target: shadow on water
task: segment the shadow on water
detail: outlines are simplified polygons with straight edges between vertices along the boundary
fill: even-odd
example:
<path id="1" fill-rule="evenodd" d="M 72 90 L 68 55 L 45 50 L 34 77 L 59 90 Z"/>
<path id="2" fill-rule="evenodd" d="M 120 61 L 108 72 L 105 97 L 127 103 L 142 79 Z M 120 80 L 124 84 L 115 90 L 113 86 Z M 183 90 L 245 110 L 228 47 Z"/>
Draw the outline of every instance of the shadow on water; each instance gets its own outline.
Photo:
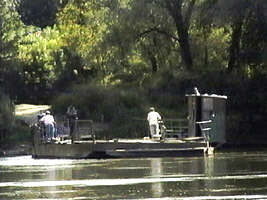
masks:
<path id="1" fill-rule="evenodd" d="M 267 199 L 267 152 L 240 152 L 236 153 L 220 153 L 210 157 L 180 158 L 159 158 L 131 159 L 69 160 L 33 159 L 27 156 L 4 158 L 0 158 L 0 199 L 148 199 L 201 199 Z"/>

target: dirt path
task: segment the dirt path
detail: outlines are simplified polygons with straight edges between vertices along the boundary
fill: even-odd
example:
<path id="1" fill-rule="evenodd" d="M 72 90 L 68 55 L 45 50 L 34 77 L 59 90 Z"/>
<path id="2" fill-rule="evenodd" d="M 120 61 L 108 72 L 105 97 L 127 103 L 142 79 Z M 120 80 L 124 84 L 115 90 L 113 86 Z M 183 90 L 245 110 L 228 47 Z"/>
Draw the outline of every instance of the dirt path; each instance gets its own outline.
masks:
<path id="1" fill-rule="evenodd" d="M 41 105 L 23 104 L 19 104 L 21 105 L 16 105 L 15 110 L 15 114 L 17 118 L 22 120 L 26 122 L 26 123 L 30 125 L 31 124 L 35 123 L 37 119 L 37 115 L 51 108 L 51 106 L 47 105 Z"/>

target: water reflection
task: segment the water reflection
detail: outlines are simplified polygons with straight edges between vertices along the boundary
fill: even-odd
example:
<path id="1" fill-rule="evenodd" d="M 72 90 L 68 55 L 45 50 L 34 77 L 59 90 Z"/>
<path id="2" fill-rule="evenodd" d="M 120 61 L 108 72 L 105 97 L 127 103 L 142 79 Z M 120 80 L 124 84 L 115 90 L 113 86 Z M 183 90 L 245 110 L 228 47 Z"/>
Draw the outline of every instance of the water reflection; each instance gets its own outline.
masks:
<path id="1" fill-rule="evenodd" d="M 53 160 L 45 159 L 35 160 L 30 157 L 26 157 L 0 158 L 0 199 L 98 199 L 164 199 L 170 200 L 175 199 L 241 199 L 267 199 L 267 155 L 265 152 L 243 153 L 228 153 L 220 154 L 210 157 L 180 158 L 157 158 L 137 159 L 83 160 Z"/>
<path id="2" fill-rule="evenodd" d="M 16 157 L 11 157 L 1 158 L 0 156 L 0 166 L 18 167 L 22 167 L 22 166 L 26 167 L 33 166 L 50 166 L 54 167 L 63 165 L 67 165 L 72 164 L 74 160 L 62 159 L 32 159 L 32 157 L 30 156 L 20 156 Z"/>
<path id="3" fill-rule="evenodd" d="M 206 176 L 209 177 L 213 176 L 214 174 L 214 156 L 205 156 L 204 158 L 204 162 L 205 166 L 204 167 Z M 223 168 L 223 166 L 220 166 L 220 168 Z"/>
<path id="4" fill-rule="evenodd" d="M 162 175 L 162 159 L 160 158 L 155 158 L 151 160 L 151 176 L 154 177 L 161 177 Z M 153 194 L 153 197 L 161 197 L 162 195 L 162 182 L 156 182 L 151 185 L 151 189 Z"/>
<path id="5" fill-rule="evenodd" d="M 214 156 L 205 156 L 204 159 L 204 166 L 205 176 L 209 178 L 213 177 L 214 175 Z M 214 185 L 213 181 L 205 181 L 204 184 L 207 191 L 209 192 L 213 189 Z"/>

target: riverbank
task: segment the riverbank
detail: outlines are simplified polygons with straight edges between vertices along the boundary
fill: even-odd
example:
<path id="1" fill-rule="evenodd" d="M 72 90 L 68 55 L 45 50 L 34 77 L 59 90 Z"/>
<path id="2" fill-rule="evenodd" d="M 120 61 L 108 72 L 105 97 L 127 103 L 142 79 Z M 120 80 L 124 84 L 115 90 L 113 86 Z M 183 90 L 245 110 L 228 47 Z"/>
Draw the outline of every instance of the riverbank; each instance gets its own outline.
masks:
<path id="1" fill-rule="evenodd" d="M 23 142 L 19 144 L 7 144 L 1 145 L 0 152 L 0 157 L 11 157 L 15 156 L 30 155 L 32 154 L 32 144 L 29 142 Z"/>
<path id="2" fill-rule="evenodd" d="M 23 126 L 28 127 L 30 133 L 30 125 L 36 123 L 37 119 L 37 115 L 51 108 L 49 105 L 40 105 L 24 104 L 20 104 L 15 106 L 15 113 L 16 123 L 20 123 L 22 127 Z M 9 157 L 13 156 L 30 155 L 32 154 L 32 145 L 31 141 L 27 141 L 21 140 L 23 141 L 18 140 L 20 141 L 12 141 L 14 142 L 7 141 L 0 144 L 0 157 L 2 156 Z M 21 134 L 25 134 L 23 133 L 18 133 L 18 135 Z M 19 137 L 23 139 L 23 136 Z"/>

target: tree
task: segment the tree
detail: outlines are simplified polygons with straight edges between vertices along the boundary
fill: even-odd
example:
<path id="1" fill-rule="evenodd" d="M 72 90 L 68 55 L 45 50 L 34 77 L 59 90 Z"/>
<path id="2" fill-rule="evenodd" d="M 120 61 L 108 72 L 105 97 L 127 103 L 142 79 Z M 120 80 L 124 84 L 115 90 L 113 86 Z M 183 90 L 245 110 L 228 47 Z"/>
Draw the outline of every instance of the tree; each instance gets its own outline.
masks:
<path id="1" fill-rule="evenodd" d="M 41 31 L 40 29 L 32 26 L 29 26 L 24 29 L 29 33 L 23 37 L 20 41 L 18 46 L 19 50 L 17 57 L 21 64 L 22 72 L 22 76 L 24 81 L 25 91 L 25 95 L 30 99 L 35 101 L 44 97 L 48 98 L 47 91 L 51 90 L 57 78 L 61 72 L 57 70 L 61 62 L 56 63 L 59 60 L 55 60 L 55 55 L 61 55 L 62 51 L 60 34 L 58 30 L 47 27 Z"/>
<path id="2" fill-rule="evenodd" d="M 4 1 L 0 1 L 0 81 L 0 85 L 6 94 L 10 96 L 13 100 L 17 97 L 16 92 L 18 91 L 16 88 L 15 83 L 17 83 L 19 79 L 19 72 L 20 68 L 16 58 L 18 48 L 17 44 L 23 34 L 23 30 L 21 21 L 19 20 L 19 16 L 16 10 L 16 5 L 14 1 L 2 0 Z M 12 79 L 9 78 L 12 77 Z"/>
<path id="3" fill-rule="evenodd" d="M 61 70 L 68 72 L 68 74 L 73 77 L 77 77 L 78 82 L 85 82 L 92 77 L 96 77 L 98 73 L 102 70 L 101 67 L 102 62 L 100 58 L 101 52 L 99 52 L 99 48 L 98 44 L 102 41 L 102 37 L 106 29 L 106 25 L 103 23 L 106 11 L 106 8 L 102 6 L 102 1 L 96 1 L 76 0 L 78 1 L 69 2 L 61 11 L 58 15 L 57 20 L 57 25 L 59 30 L 62 35 L 62 48 L 64 52 L 66 64 L 65 66 L 66 68 Z"/>
<path id="4" fill-rule="evenodd" d="M 166 53 L 171 51 L 171 55 L 176 51 L 176 64 L 180 59 L 180 55 L 185 67 L 189 71 L 193 69 L 193 60 L 190 45 L 190 41 L 189 32 L 192 14 L 195 6 L 196 1 L 194 0 L 187 1 L 179 0 L 150 0 L 148 1 L 129 1 L 128 6 L 118 8 L 115 12 L 117 11 L 120 21 L 113 30 L 120 30 L 128 35 L 123 34 L 123 38 L 118 39 L 118 45 L 122 46 L 123 43 L 125 47 L 134 46 L 134 42 L 137 42 L 141 54 L 144 59 L 149 61 L 153 72 L 156 72 L 164 59 L 159 57 L 160 54 L 165 51 Z M 130 38 L 131 36 L 139 39 L 136 41 Z M 130 44 L 128 46 L 124 44 L 126 43 Z M 179 52 L 179 56 L 177 56 L 177 52 Z M 127 26 L 126 22 L 130 23 Z M 172 63 L 168 64 L 172 66 Z M 179 64 L 175 65 L 179 67 Z M 115 32 L 118 34 L 118 31 Z"/>
<path id="5" fill-rule="evenodd" d="M 33 0 L 35 1 L 29 0 L 20 0 L 18 4 L 17 9 L 19 13 L 24 24 L 37 26 L 42 28 L 53 25 L 55 22 L 55 20 L 59 2 L 56 0 Z"/>
<path id="6" fill-rule="evenodd" d="M 166 69 L 166 66 L 176 67 L 178 69 L 182 68 L 180 64 L 179 48 L 175 34 L 175 28 L 173 28 L 173 21 L 166 11 L 160 7 L 153 1 L 113 1 L 109 6 L 109 12 L 110 20 L 108 24 L 108 28 L 109 32 L 104 36 L 104 40 L 101 44 L 106 50 L 107 55 L 105 60 L 106 66 L 110 66 L 106 70 L 109 75 L 111 81 L 118 83 L 133 84 L 137 86 L 141 86 L 148 79 L 154 74 Z"/>
<path id="7" fill-rule="evenodd" d="M 223 27 L 227 30 L 228 29 L 230 33 L 229 45 L 228 50 L 228 59 L 227 68 L 228 74 L 235 71 L 242 72 L 248 75 L 247 73 L 251 73 L 252 68 L 255 68 L 255 64 L 259 66 L 264 62 L 263 58 L 265 54 L 265 50 L 264 48 L 266 41 L 266 31 L 261 27 L 265 27 L 266 15 L 263 13 L 266 13 L 266 1 L 258 0 L 254 1 L 244 0 L 238 0 L 234 1 L 228 0 L 224 1 L 210 0 L 206 0 L 205 4 L 209 5 L 204 8 L 202 12 L 206 12 L 206 16 L 213 20 L 211 21 L 218 27 Z"/>
<path id="8" fill-rule="evenodd" d="M 193 65 L 193 61 L 189 42 L 189 33 L 188 33 L 190 25 L 190 21 L 192 14 L 193 9 L 196 2 L 196 0 L 189 0 L 185 1 L 181 0 L 165 0 L 167 1 L 163 1 L 159 2 L 164 4 L 163 5 L 168 11 L 170 15 L 173 19 L 176 27 L 178 36 L 178 40 L 181 50 L 181 55 L 185 65 L 188 70 L 192 70 Z"/>

